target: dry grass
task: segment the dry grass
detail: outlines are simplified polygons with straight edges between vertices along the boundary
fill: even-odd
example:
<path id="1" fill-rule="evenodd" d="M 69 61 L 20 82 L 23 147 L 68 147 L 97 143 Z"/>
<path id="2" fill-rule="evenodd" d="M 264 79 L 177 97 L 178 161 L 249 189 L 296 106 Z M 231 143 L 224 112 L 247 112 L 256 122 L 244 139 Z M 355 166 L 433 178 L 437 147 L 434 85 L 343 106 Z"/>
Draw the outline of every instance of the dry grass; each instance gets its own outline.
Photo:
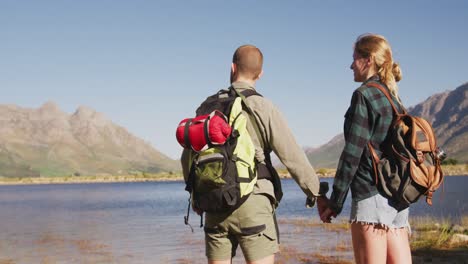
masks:
<path id="1" fill-rule="evenodd" d="M 319 177 L 327 178 L 334 177 L 336 172 L 336 168 L 320 168 L 316 169 L 316 172 Z M 283 178 L 291 178 L 291 176 L 287 170 L 288 169 L 280 168 L 282 169 L 277 169 L 277 171 L 280 177 Z"/>
<path id="2" fill-rule="evenodd" d="M 334 167 L 333 169 L 327 168 L 320 168 L 316 170 L 317 174 L 321 177 L 334 177 L 336 173 L 336 169 Z"/>
<path id="3" fill-rule="evenodd" d="M 468 175 L 468 164 L 458 164 L 456 165 L 442 165 L 442 170 L 446 176 L 455 175 Z"/>
<path id="4" fill-rule="evenodd" d="M 333 256 L 333 251 L 329 251 L 330 254 L 328 255 L 316 252 L 308 253 L 300 252 L 296 249 L 291 247 L 280 246 L 280 252 L 276 258 L 275 263 L 279 264 L 296 263 L 305 263 L 305 264 L 309 263 L 332 264 L 330 263 L 339 264 L 350 264 L 355 262 L 336 256 Z"/>
<path id="5" fill-rule="evenodd" d="M 51 256 L 44 256 L 43 258 L 42 256 L 40 263 L 43 264 L 55 264 L 59 262 L 53 257 Z"/>
<path id="6" fill-rule="evenodd" d="M 346 241 L 347 240 L 342 240 L 341 242 L 336 245 L 335 250 L 337 252 L 348 252 L 353 250 L 352 247 L 353 246 Z"/>
<path id="7" fill-rule="evenodd" d="M 90 183 L 113 182 L 139 182 L 162 181 L 172 181 L 183 180 L 183 177 L 181 173 L 160 173 L 156 174 L 142 173 L 144 174 L 124 175 L 101 175 L 79 176 L 35 177 L 0 177 L 0 185 L 7 185 L 30 184 L 51 184 L 74 183 Z"/>
<path id="8" fill-rule="evenodd" d="M 327 231 L 340 232 L 346 231 L 350 229 L 350 223 L 346 221 L 342 221 L 342 222 L 333 223 L 325 224 L 324 227 Z"/>
<path id="9" fill-rule="evenodd" d="M 39 244 L 63 244 L 65 240 L 62 238 L 58 236 L 51 233 L 44 233 L 46 234 L 42 234 L 40 238 L 36 241 Z"/>
<path id="10" fill-rule="evenodd" d="M 286 246 L 280 245 L 280 252 L 276 257 L 276 261 L 274 261 L 278 264 L 283 264 L 306 260 L 311 258 L 312 254 L 308 253 L 303 253 L 292 247 L 288 247 Z"/>
<path id="11" fill-rule="evenodd" d="M 275 263 L 345 263 L 343 264 L 353 263 L 349 253 L 352 252 L 352 247 L 349 242 L 349 239 L 337 239 L 337 244 L 331 243 L 322 243 L 320 242 L 312 244 L 310 250 L 305 250 L 301 247 L 292 246 L 284 243 L 280 245 L 280 253 L 277 255 Z M 288 225 L 288 234 L 295 234 L 292 236 L 303 236 L 303 234 L 315 229 L 314 234 L 336 232 L 336 236 L 348 235 L 346 231 L 350 228 L 348 222 L 340 222 L 328 224 L 325 224 L 318 220 L 306 218 L 295 218 L 293 219 L 278 219 L 279 225 Z"/>
<path id="12" fill-rule="evenodd" d="M 281 224 L 286 224 L 303 227 L 318 227 L 323 225 L 320 221 L 316 220 L 309 219 L 303 218 L 296 218 L 292 219 L 278 219 L 278 223 Z"/>
<path id="13" fill-rule="evenodd" d="M 97 243 L 93 241 L 89 240 L 71 240 L 72 243 L 78 248 L 81 253 L 86 253 L 103 254 L 107 254 L 110 247 L 108 245 Z"/>
<path id="14" fill-rule="evenodd" d="M 77 240 L 71 239 L 66 239 L 62 237 L 52 233 L 43 233 L 35 242 L 41 247 L 38 251 L 43 252 L 43 256 L 41 258 L 41 263 L 56 263 L 55 257 L 47 255 L 49 252 L 48 248 L 56 248 L 61 247 L 65 248 L 69 247 L 77 249 L 80 254 L 85 258 L 83 259 L 89 259 L 91 263 L 99 262 L 100 263 L 112 263 L 116 260 L 114 256 L 110 250 L 110 246 L 92 240 L 82 239 Z M 122 256 L 126 258 L 131 258 L 131 255 Z"/>
<path id="15" fill-rule="evenodd" d="M 411 240 L 411 246 L 412 250 L 456 250 L 460 249 L 464 250 L 468 250 L 468 242 L 456 244 L 452 243 L 449 243 L 452 237 L 456 234 L 468 234 L 468 216 L 463 216 L 456 220 L 446 219 L 436 220 L 430 217 L 418 217 L 410 219 L 410 222 L 415 232 Z"/>
<path id="16" fill-rule="evenodd" d="M 411 225 L 414 232 L 410 240 L 413 259 L 413 263 L 468 263 L 468 242 L 462 242 L 458 244 L 450 242 L 453 235 L 458 233 L 468 235 L 468 216 L 463 216 L 456 219 L 437 219 L 433 217 L 414 217 L 410 218 Z M 283 246 L 278 257 L 278 263 L 354 263 L 348 259 L 337 256 L 352 252 L 352 245 L 349 240 L 338 240 L 337 244 L 331 247 L 320 248 L 309 252 L 301 252 L 294 248 Z M 344 232 L 350 229 L 350 225 L 347 221 L 329 224 L 323 224 L 317 220 L 298 218 L 300 219 L 279 219 L 279 224 L 291 225 L 294 233 L 301 233 L 308 228 L 316 228 L 320 227 L 327 231 L 337 232 L 338 236 L 351 235 Z"/>
<path id="17" fill-rule="evenodd" d="M 85 183 L 108 182 L 135 182 L 158 181 L 176 181 L 183 180 L 182 172 L 164 172 L 162 173 L 143 173 L 123 175 L 93 175 L 73 176 L 49 177 L 4 177 L 0 176 L 0 185 L 23 184 L 43 184 L 66 183 Z M 456 165 L 443 165 L 442 169 L 445 175 L 468 175 L 468 164 L 460 164 Z M 334 177 L 336 170 L 335 168 L 318 168 L 316 171 L 320 177 Z M 277 169 L 277 170 L 281 178 L 292 178 L 286 169 Z"/>
<path id="18" fill-rule="evenodd" d="M 466 227 L 468 228 L 468 216 L 463 216 L 461 217 L 460 218 L 460 222 L 461 226 Z"/>
<path id="19" fill-rule="evenodd" d="M 338 257 L 334 256 L 323 255 L 319 253 L 315 253 L 311 255 L 313 256 L 314 262 L 309 262 L 311 263 L 330 264 L 351 264 L 355 261 L 345 260 Z"/>
<path id="20" fill-rule="evenodd" d="M 328 231 L 339 232 L 346 231 L 350 229 L 350 224 L 346 221 L 338 222 L 334 222 L 325 224 L 318 220 L 315 220 L 303 218 L 296 218 L 294 219 L 279 219 L 278 222 L 280 224 L 287 224 L 303 228 L 310 228 L 319 227 L 323 228 Z"/>

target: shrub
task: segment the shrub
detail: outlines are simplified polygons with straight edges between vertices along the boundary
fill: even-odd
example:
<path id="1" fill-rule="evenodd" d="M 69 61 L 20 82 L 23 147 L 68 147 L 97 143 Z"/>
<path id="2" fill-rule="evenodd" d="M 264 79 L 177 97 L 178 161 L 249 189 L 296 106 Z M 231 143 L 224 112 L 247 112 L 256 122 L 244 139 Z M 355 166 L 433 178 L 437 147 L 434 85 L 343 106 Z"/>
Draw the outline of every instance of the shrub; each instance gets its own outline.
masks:
<path id="1" fill-rule="evenodd" d="M 458 164 L 458 160 L 451 158 L 449 158 L 445 160 L 442 163 L 442 165 L 456 165 Z"/>

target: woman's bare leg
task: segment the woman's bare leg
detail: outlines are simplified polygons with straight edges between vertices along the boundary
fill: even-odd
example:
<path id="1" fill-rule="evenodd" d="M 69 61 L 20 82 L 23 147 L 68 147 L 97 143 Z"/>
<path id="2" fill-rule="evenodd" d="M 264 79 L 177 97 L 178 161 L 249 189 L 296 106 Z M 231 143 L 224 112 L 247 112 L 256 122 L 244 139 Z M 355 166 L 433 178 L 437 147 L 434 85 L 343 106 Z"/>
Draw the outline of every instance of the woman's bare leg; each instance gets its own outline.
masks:
<path id="1" fill-rule="evenodd" d="M 356 223 L 352 223 L 351 228 L 353 247 L 354 252 L 355 260 L 357 264 L 385 264 L 387 261 L 387 232 L 384 227 L 379 226 L 371 224 Z"/>
<path id="2" fill-rule="evenodd" d="M 388 231 L 387 236 L 387 263 L 390 264 L 411 264 L 412 262 L 411 251 L 410 249 L 408 228 L 393 228 Z"/>

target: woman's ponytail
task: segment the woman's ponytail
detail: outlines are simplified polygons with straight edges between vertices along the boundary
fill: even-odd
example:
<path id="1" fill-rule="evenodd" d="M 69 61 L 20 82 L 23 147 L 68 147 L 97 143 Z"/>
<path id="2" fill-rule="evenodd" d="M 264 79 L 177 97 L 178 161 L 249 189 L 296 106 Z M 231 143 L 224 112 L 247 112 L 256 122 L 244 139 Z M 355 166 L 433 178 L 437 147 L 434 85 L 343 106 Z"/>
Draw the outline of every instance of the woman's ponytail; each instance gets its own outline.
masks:
<path id="1" fill-rule="evenodd" d="M 402 77 L 401 70 L 398 63 L 394 63 L 393 61 L 387 61 L 379 65 L 375 65 L 378 69 L 377 73 L 383 83 L 385 83 L 388 88 L 393 96 L 399 100 L 398 89 L 398 87 L 396 83 L 400 81 Z"/>
<path id="2" fill-rule="evenodd" d="M 402 75 L 400 67 L 398 63 L 393 63 L 392 68 L 392 72 L 394 76 L 395 81 L 398 82 L 402 79 Z"/>
<path id="3" fill-rule="evenodd" d="M 363 57 L 367 58 L 372 57 L 374 62 L 375 68 L 380 79 L 389 89 L 392 95 L 399 100 L 398 91 L 398 87 L 396 83 L 402 79 L 402 75 L 401 70 L 398 63 L 393 62 L 392 52 L 389 44 L 383 36 L 375 34 L 367 34 L 359 36 L 355 44 L 355 51 Z"/>

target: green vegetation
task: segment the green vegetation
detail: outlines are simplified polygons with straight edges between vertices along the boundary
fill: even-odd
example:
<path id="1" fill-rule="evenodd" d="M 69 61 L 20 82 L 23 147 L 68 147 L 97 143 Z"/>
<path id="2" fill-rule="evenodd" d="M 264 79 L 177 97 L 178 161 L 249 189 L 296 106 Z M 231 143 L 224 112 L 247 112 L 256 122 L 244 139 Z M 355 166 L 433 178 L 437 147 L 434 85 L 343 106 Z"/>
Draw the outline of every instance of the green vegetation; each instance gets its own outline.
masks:
<path id="1" fill-rule="evenodd" d="M 454 163 L 456 164 L 450 164 L 448 163 L 444 165 L 442 165 L 442 172 L 443 170 L 445 176 L 460 175 L 468 175 L 468 164 L 457 164 L 457 162 Z M 316 172 L 317 173 L 319 177 L 325 178 L 330 177 L 334 177 L 336 172 L 336 168 L 315 168 Z M 291 177 L 286 169 L 282 168 L 277 170 L 281 178 L 291 178 Z"/>
<path id="2" fill-rule="evenodd" d="M 176 172 L 163 172 L 153 173 L 134 170 L 124 174 L 115 175 L 108 173 L 103 173 L 95 175 L 83 175 L 79 172 L 75 172 L 68 175 L 49 169 L 49 172 L 54 176 L 39 176 L 39 174 L 17 174 L 20 175 L 24 175 L 24 177 L 8 177 L 0 176 L 0 184 L 36 184 L 59 183 L 73 183 L 96 182 L 126 182 L 149 181 L 162 181 L 183 180 L 183 176 L 180 171 Z M 445 175 L 468 175 L 468 164 L 458 164 L 454 165 L 443 165 L 442 169 Z M 315 170 L 320 177 L 334 177 L 336 169 L 324 168 L 319 168 Z M 291 178 L 287 170 L 283 168 L 277 170 L 281 178 Z"/>
<path id="3" fill-rule="evenodd" d="M 322 168 L 318 168 L 320 169 L 316 169 L 318 170 L 316 171 L 319 176 L 324 177 L 334 177 L 336 172 L 336 169 Z"/>
<path id="4" fill-rule="evenodd" d="M 315 168 L 315 170 L 319 177 L 334 177 L 335 175 L 336 170 L 334 167 L 333 169 L 329 168 Z M 291 178 L 291 177 L 287 169 L 281 168 L 279 169 L 277 169 L 277 171 L 280 177 L 283 178 Z"/>
<path id="5" fill-rule="evenodd" d="M 432 217 L 410 217 L 410 221 L 412 229 L 412 234 L 410 238 L 411 249 L 414 263 L 465 263 L 468 258 L 468 216 L 463 216 L 455 219 L 440 219 Z M 295 235 L 303 234 L 312 229 L 321 229 L 325 232 L 334 232 L 337 237 L 337 244 L 321 247 L 319 251 L 313 251 L 301 252 L 296 248 L 284 244 L 279 255 L 278 253 L 278 263 L 355 263 L 348 256 L 352 256 L 351 234 L 349 233 L 350 225 L 347 220 L 335 221 L 330 224 L 324 224 L 315 218 L 296 218 L 278 219 L 279 225 Z"/>
<path id="6" fill-rule="evenodd" d="M 131 174 L 125 175 L 114 175 L 106 174 L 82 176 L 78 174 L 64 176 L 50 177 L 0 177 L 0 184 L 40 184 L 63 183 L 82 183 L 105 182 L 133 182 L 156 181 L 166 181 L 183 180 L 182 172 L 168 172 L 156 173 L 136 172 Z"/>
<path id="7" fill-rule="evenodd" d="M 440 221 L 429 217 L 417 218 L 409 218 L 413 229 L 413 234 L 411 238 L 411 249 L 413 257 L 413 263 L 466 263 L 466 259 L 468 259 L 468 216 L 463 216 L 457 220 L 444 219 Z"/>
<path id="8" fill-rule="evenodd" d="M 468 249 L 468 241 L 460 244 L 453 239 L 456 234 L 468 235 L 468 216 L 463 216 L 460 220 L 454 221 L 447 219 L 443 219 L 440 221 L 427 217 L 411 218 L 410 221 L 414 231 L 414 235 L 411 244 L 413 250 L 422 249 L 440 249 L 461 248 Z"/>
<path id="9" fill-rule="evenodd" d="M 458 164 L 458 160 L 451 158 L 449 158 L 445 160 L 440 164 L 445 165 L 456 165 Z"/>
<path id="10" fill-rule="evenodd" d="M 468 164 L 458 164 L 458 160 L 453 160 L 455 161 L 449 161 L 449 162 L 442 165 L 442 172 L 443 170 L 445 176 L 458 175 L 468 175 Z M 316 172 L 317 173 L 319 177 L 334 177 L 336 172 L 336 168 L 315 168 Z M 291 177 L 286 169 L 282 168 L 277 170 L 279 174 L 281 178 L 289 178 Z"/>

